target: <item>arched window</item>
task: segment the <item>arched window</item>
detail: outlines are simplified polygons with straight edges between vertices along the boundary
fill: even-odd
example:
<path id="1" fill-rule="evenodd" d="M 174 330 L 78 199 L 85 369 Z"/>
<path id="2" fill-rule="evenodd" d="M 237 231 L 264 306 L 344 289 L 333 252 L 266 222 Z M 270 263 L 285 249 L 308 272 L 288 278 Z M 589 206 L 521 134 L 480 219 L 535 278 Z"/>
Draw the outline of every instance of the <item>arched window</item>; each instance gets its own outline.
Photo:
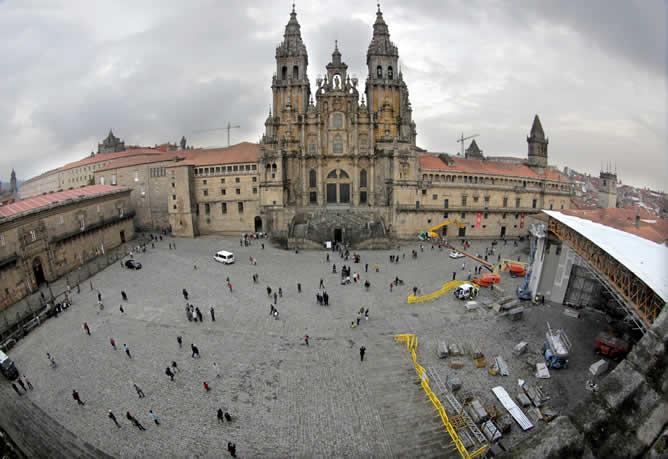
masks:
<path id="1" fill-rule="evenodd" d="M 312 168 L 309 172 L 309 187 L 311 188 L 315 188 L 317 183 L 316 175 L 316 171 L 313 169 Z"/>
<path id="2" fill-rule="evenodd" d="M 391 80 L 393 79 L 393 70 L 392 66 L 389 66 L 387 71 L 388 79 Z"/>
<path id="3" fill-rule="evenodd" d="M 339 172 L 339 178 L 342 179 L 349 179 L 349 176 L 345 171 L 341 170 Z"/>
<path id="4" fill-rule="evenodd" d="M 379 66 L 377 66 L 377 76 L 378 78 L 382 78 L 382 68 L 379 64 Z"/>
<path id="5" fill-rule="evenodd" d="M 367 186 L 367 171 L 364 169 L 363 168 L 360 172 L 360 187 L 362 188 L 366 188 Z"/>
<path id="6" fill-rule="evenodd" d="M 326 185 L 326 202 L 329 204 L 337 204 L 350 203 L 350 179 L 348 174 L 344 170 L 331 170 L 327 176 Z"/>
<path id="7" fill-rule="evenodd" d="M 281 74 L 282 78 L 280 79 L 285 80 L 287 79 L 287 67 L 285 66 L 282 67 L 282 72 Z"/>
<path id="8" fill-rule="evenodd" d="M 293 67 L 293 72 L 292 77 L 294 80 L 298 80 L 299 76 L 299 69 L 297 65 L 296 65 L 294 66 Z"/>
<path id="9" fill-rule="evenodd" d="M 333 152 L 336 153 L 343 153 L 343 144 L 342 139 L 340 135 L 336 135 L 334 139 L 333 148 Z"/>
<path id="10" fill-rule="evenodd" d="M 332 124 L 333 128 L 338 129 L 342 129 L 343 127 L 343 115 L 340 113 L 334 113 L 332 117 Z"/>
<path id="11" fill-rule="evenodd" d="M 276 163 L 273 163 L 271 167 L 272 167 L 272 171 L 275 172 L 276 172 L 277 168 L 277 167 Z"/>

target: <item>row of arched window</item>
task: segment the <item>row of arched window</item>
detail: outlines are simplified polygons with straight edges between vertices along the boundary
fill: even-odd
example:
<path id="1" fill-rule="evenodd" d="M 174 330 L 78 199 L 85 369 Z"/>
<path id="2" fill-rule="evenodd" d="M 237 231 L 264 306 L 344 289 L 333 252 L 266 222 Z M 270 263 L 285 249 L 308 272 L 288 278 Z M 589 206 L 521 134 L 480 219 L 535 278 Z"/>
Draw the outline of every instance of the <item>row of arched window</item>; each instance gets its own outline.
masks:
<path id="1" fill-rule="evenodd" d="M 338 169 L 340 170 L 334 169 L 327 176 L 327 181 L 334 180 L 345 180 L 350 178 L 348 174 L 344 170 Z M 360 172 L 360 177 L 359 184 L 360 188 L 367 188 L 368 184 L 368 172 L 363 168 Z M 309 188 L 317 188 L 317 173 L 315 169 L 311 169 L 309 172 Z"/>
<path id="2" fill-rule="evenodd" d="M 541 182 L 535 181 L 530 181 L 519 179 L 487 177 L 482 177 L 465 175 L 423 174 L 423 180 L 428 181 L 432 183 L 437 182 L 452 183 L 456 182 L 461 183 L 485 184 L 511 186 L 531 187 L 540 188 L 541 186 Z M 555 190 L 568 191 L 570 186 L 566 184 L 546 184 L 545 187 Z"/>
<path id="3" fill-rule="evenodd" d="M 299 67 L 295 64 L 292 69 L 292 79 L 297 80 L 299 79 Z M 283 80 L 287 80 L 288 78 L 288 69 L 287 65 L 282 67 L 281 75 L 281 79 Z"/>
<path id="4" fill-rule="evenodd" d="M 393 70 L 392 66 L 388 66 L 386 75 L 388 80 L 392 80 L 393 78 Z M 379 79 L 383 78 L 383 69 L 381 65 L 377 65 L 377 76 Z"/>

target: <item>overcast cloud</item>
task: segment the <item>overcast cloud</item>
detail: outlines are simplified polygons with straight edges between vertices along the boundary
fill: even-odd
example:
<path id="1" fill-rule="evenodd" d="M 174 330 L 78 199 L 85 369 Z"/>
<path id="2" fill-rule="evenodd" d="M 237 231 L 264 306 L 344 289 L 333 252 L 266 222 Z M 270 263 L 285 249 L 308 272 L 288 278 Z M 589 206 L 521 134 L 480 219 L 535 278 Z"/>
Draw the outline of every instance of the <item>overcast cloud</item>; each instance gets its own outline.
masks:
<path id="1" fill-rule="evenodd" d="M 668 163 L 666 100 L 666 5 L 660 0 L 514 1 L 383 0 L 384 16 L 400 55 L 401 67 L 410 92 L 419 145 L 432 151 L 457 153 L 459 135 L 481 134 L 476 140 L 486 155 L 527 156 L 526 138 L 536 112 L 550 140 L 548 162 L 597 175 L 602 162 L 611 162 L 625 183 L 665 190 Z M 225 146 L 226 131 L 199 133 L 195 131 L 221 127 L 229 121 L 242 125 L 232 132 L 232 142 L 259 140 L 271 102 L 271 77 L 275 70 L 274 54 L 289 16 L 291 2 L 218 0 L 142 2 L 137 0 L 89 0 L 0 1 L 0 140 L 0 177 L 7 181 L 12 166 L 23 179 L 88 155 L 111 129 L 128 144 L 152 145 L 186 137 L 194 146 Z M 297 3 L 298 18 L 309 55 L 309 75 L 313 91 L 316 76 L 324 72 L 336 38 L 350 73 L 366 79 L 366 54 L 376 10 L 375 1 L 337 1 Z"/>

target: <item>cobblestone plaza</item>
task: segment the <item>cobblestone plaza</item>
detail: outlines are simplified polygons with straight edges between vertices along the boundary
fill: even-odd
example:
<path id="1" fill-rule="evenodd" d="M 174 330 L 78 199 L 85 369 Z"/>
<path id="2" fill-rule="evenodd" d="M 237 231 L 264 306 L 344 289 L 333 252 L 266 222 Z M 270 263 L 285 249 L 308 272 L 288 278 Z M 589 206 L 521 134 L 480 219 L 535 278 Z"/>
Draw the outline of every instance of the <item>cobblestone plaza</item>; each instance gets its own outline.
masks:
<path id="1" fill-rule="evenodd" d="M 592 342 L 601 319 L 585 315 L 584 321 L 563 316 L 561 307 L 539 306 L 526 310 L 524 321 L 510 322 L 485 307 L 466 313 L 463 304 L 448 294 L 430 303 L 406 305 L 406 299 L 414 285 L 425 294 L 436 290 L 451 278 L 454 270 L 460 280 L 473 270 L 473 261 L 448 259 L 448 251 L 431 250 L 430 244 L 413 260 L 408 246 L 392 251 L 361 251 L 361 264 L 346 262 L 330 251 L 285 251 L 254 241 L 250 247 L 239 247 L 239 239 L 206 237 L 195 239 L 167 239 L 135 257 L 144 267 L 134 272 L 115 264 L 92 278 L 93 289 L 86 283 L 68 311 L 42 324 L 9 352 L 21 373 L 27 375 L 36 388 L 19 399 L 8 384 L 3 384 L 0 404 L 32 403 L 79 438 L 113 457 L 218 457 L 226 455 L 227 441 L 235 442 L 239 457 L 455 457 L 448 435 L 418 384 L 410 355 L 391 338 L 398 333 L 416 333 L 420 339 L 418 357 L 423 365 L 436 367 L 444 379 L 452 371 L 463 378 L 464 390 L 494 403 L 490 388 L 502 384 L 511 394 L 516 392 L 517 378 L 533 379 L 533 371 L 511 356 L 512 344 L 528 339 L 533 350 L 540 348 L 546 318 L 556 327 L 565 326 L 575 344 Z M 501 353 L 510 362 L 511 374 L 509 378 L 493 377 L 467 360 L 465 369 L 455 371 L 434 356 L 433 348 L 439 339 L 479 344 L 488 357 Z M 580 399 L 590 355 L 573 357 L 568 375 L 556 374 L 545 383 L 558 410 L 570 408 Z M 331 273 L 333 263 L 339 272 L 343 262 L 361 275 L 361 284 L 340 285 L 340 275 Z M 188 289 L 190 302 L 202 309 L 204 323 L 187 321 L 181 289 Z M 234 251 L 237 261 L 233 266 L 216 263 L 211 257 L 217 250 Z M 277 303 L 280 319 L 271 318 L 267 286 L 283 292 Z M 315 295 L 320 279 L 324 280 L 330 307 L 317 306 Z M 353 329 L 349 326 L 362 306 L 370 308 L 369 319 Z M 524 247 L 500 246 L 502 257 L 524 257 Z M 140 432 L 124 418 L 128 410 L 148 429 Z M 232 422 L 218 423 L 215 415 L 219 407 L 233 415 Z M 164 371 L 173 359 L 180 368 L 172 383 Z M 510 293 L 518 282 L 502 273 L 503 287 Z M 515 442 L 527 436 L 515 425 L 510 438 Z M 111 408 L 122 426 L 119 430 L 105 415 Z M 191 359 L 190 343 L 198 345 L 202 358 Z M 397 276 L 406 283 L 390 292 L 389 284 Z M 50 369 L 45 352 L 54 353 L 58 366 Z M 76 388 L 86 406 L 79 406 L 70 394 Z M 398 264 L 389 265 L 389 254 L 405 255 Z M 96 305 L 98 289 L 106 306 L 100 313 Z M 159 427 L 150 420 L 149 409 L 161 419 Z M 360 362 L 359 349 L 363 344 L 367 350 L 364 362 Z M 133 383 L 141 387 L 146 396 L 138 399 Z M 484 247 L 480 241 L 470 250 L 481 253 Z M 208 308 L 215 307 L 216 321 L 212 323 Z M 90 324 L 91 336 L 81 329 L 84 322 Z M 123 351 L 123 344 L 129 345 L 132 360 Z M 128 293 L 128 302 L 121 301 L 121 289 Z M 234 291 L 227 291 L 226 279 L 228 275 Z M 362 285 L 367 278 L 372 285 L 367 292 Z M 303 344 L 304 334 L 310 335 L 310 346 Z M 252 274 L 259 273 L 259 283 L 253 284 Z M 112 349 L 109 339 L 114 337 L 118 350 Z M 176 242 L 176 250 L 168 250 L 168 242 Z M 490 293 L 482 291 L 480 300 L 488 299 Z M 182 350 L 175 338 L 183 335 Z M 206 380 L 212 390 L 202 389 Z M 252 255 L 258 265 L 248 263 Z"/>

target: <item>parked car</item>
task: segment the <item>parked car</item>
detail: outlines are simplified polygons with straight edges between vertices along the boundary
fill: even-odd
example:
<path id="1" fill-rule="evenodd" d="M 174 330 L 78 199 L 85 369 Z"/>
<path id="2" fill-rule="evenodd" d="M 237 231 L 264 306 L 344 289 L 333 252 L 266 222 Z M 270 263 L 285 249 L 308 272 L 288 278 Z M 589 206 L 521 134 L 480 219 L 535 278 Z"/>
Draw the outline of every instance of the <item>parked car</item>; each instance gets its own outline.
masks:
<path id="1" fill-rule="evenodd" d="M 451 251 L 449 255 L 450 258 L 456 259 L 464 257 L 465 255 L 459 252 L 455 251 Z"/>
<path id="2" fill-rule="evenodd" d="M 7 355 L 0 351 L 0 371 L 7 379 L 11 380 L 15 380 L 19 375 L 18 371 L 14 363 Z"/>
<path id="3" fill-rule="evenodd" d="M 134 260 L 130 259 L 131 260 L 127 260 L 125 263 L 126 268 L 130 269 L 134 269 L 137 270 L 142 268 L 142 264 Z"/>

